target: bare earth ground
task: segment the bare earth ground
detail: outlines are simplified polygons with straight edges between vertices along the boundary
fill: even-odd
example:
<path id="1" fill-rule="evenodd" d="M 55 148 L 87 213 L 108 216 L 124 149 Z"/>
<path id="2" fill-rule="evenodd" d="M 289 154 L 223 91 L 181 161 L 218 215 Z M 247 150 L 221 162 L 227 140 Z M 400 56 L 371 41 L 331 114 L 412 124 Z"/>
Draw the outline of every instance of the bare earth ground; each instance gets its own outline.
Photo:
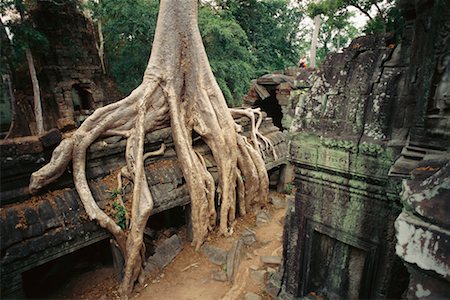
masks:
<path id="1" fill-rule="evenodd" d="M 219 237 L 216 232 L 212 232 L 208 238 L 207 243 L 225 250 L 229 250 L 235 240 L 239 239 L 243 231 L 248 228 L 256 233 L 257 241 L 253 245 L 244 247 L 240 265 L 234 284 L 230 282 L 222 282 L 212 279 L 212 271 L 222 268 L 212 263 L 208 259 L 201 251 L 196 252 L 190 243 L 185 243 L 182 250 L 175 258 L 161 273 L 150 276 L 142 288 L 137 288 L 138 292 L 135 292 L 132 298 L 145 300 L 158 299 L 196 300 L 201 299 L 244 299 L 246 292 L 253 292 L 260 295 L 265 299 L 272 299 L 264 291 L 264 286 L 251 278 L 252 269 L 262 270 L 267 269 L 260 260 L 260 256 L 266 255 L 271 256 L 282 256 L 282 234 L 285 209 L 277 209 L 271 204 L 267 204 L 265 209 L 269 211 L 272 217 L 269 223 L 260 227 L 255 226 L 256 212 L 250 213 L 243 217 L 238 218 L 231 237 Z M 84 274 L 74 279 L 64 288 L 62 293 L 53 295 L 55 298 L 74 299 L 118 299 L 118 282 L 111 267 L 99 267 L 95 270 Z"/>

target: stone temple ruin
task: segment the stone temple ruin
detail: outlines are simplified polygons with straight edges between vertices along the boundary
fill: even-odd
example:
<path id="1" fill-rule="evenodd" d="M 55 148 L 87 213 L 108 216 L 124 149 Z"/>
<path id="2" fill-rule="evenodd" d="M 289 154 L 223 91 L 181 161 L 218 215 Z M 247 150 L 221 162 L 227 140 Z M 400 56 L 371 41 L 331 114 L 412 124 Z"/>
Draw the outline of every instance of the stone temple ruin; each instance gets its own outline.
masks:
<path id="1" fill-rule="evenodd" d="M 342 53 L 329 54 L 319 70 L 290 70 L 283 74 L 270 74 L 254 80 L 244 105 L 261 108 L 268 115 L 261 128 L 262 133 L 270 139 L 277 153 L 276 159 L 265 148 L 266 166 L 272 182 L 280 190 L 293 179 L 297 188 L 295 199 L 289 203 L 284 223 L 282 268 L 268 279 L 266 292 L 277 299 L 298 299 L 306 296 L 339 299 L 361 298 L 368 299 L 417 298 L 442 299 L 450 296 L 450 102 L 448 94 L 450 87 L 450 4 L 446 1 L 403 0 L 398 3 L 406 22 L 400 43 L 389 34 L 356 38 Z M 76 68 L 69 62 L 62 45 L 52 44 L 54 56 L 47 61 L 59 61 L 41 71 L 48 77 L 48 103 L 56 103 L 58 109 L 49 118 L 49 132 L 42 136 L 5 140 L 0 143 L 1 183 L 1 298 L 25 297 L 30 276 L 42 267 L 83 249 L 103 242 L 108 248 L 110 236 L 96 224 L 87 220 L 71 179 L 70 169 L 44 192 L 31 198 L 27 190 L 29 175 L 49 160 L 52 149 L 61 141 L 64 131 L 81 121 L 76 99 L 94 99 L 92 108 L 106 104 L 104 84 L 113 84 L 103 75 L 96 54 L 82 55 L 86 60 Z M 163 141 L 169 148 L 163 157 L 147 159 L 145 171 L 156 202 L 151 218 L 177 211 L 189 217 L 189 197 L 181 171 L 177 163 L 169 130 L 163 129 L 146 136 L 146 151 L 156 150 Z M 124 139 L 113 137 L 97 141 L 89 150 L 87 175 L 96 200 L 104 210 L 111 206 L 111 193 L 117 184 L 114 171 L 123 164 Z M 210 171 L 214 176 L 214 162 L 207 147 L 200 141 L 195 141 L 196 149 L 203 155 Z M 87 21 L 79 14 L 76 19 L 87 29 L 83 34 L 93 39 Z M 248 119 L 242 118 L 241 123 L 248 132 Z M 121 260 L 112 246 L 116 264 Z M 130 193 L 130 186 L 124 186 L 125 193 Z"/>

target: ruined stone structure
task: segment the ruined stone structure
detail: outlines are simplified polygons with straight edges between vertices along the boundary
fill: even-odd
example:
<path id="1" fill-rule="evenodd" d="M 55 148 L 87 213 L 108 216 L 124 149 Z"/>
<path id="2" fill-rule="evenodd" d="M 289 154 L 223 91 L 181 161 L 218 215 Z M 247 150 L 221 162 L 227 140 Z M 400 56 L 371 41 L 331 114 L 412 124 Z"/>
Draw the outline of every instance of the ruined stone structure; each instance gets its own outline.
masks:
<path id="1" fill-rule="evenodd" d="M 244 106 L 251 107 L 258 107 L 267 113 L 268 116 L 272 118 L 276 126 L 283 130 L 289 128 L 282 124 L 283 116 L 287 114 L 287 107 L 292 88 L 294 83 L 296 68 L 287 70 L 286 74 L 267 74 L 257 79 L 252 80 L 249 91 L 244 98 Z"/>
<path id="2" fill-rule="evenodd" d="M 397 237 L 396 253 L 403 259 L 411 276 L 406 295 L 408 299 L 444 299 L 450 296 L 450 222 L 449 218 L 450 210 L 450 159 L 423 160 L 412 173 L 412 180 L 406 180 L 403 184 L 402 201 L 404 209 L 395 222 Z"/>
<path id="3" fill-rule="evenodd" d="M 301 297 L 312 292 L 332 298 L 400 298 L 408 287 L 409 275 L 395 252 L 406 262 L 412 275 L 408 296 L 416 297 L 432 295 L 432 284 L 425 290 L 425 275 L 419 276 L 417 267 L 424 268 L 422 261 L 431 256 L 447 268 L 446 274 L 438 273 L 433 279 L 427 278 L 439 287 L 438 297 L 449 293 L 448 278 L 448 222 L 441 223 L 437 218 L 441 213 L 429 210 L 425 213 L 416 207 L 414 214 L 421 214 L 421 223 L 410 218 L 414 211 L 409 203 L 416 195 L 434 187 L 433 191 L 448 185 L 448 167 L 442 167 L 450 151 L 450 112 L 448 108 L 449 4 L 445 1 L 399 1 L 406 23 L 401 43 L 397 45 L 392 35 L 357 37 L 343 53 L 330 54 L 317 72 L 307 78 L 295 82 L 288 107 L 290 114 L 283 120 L 290 129 L 290 156 L 296 172 L 297 196 L 286 216 L 284 254 L 284 270 L 279 279 L 282 283 L 280 297 L 285 298 Z M 426 165 L 419 166 L 420 161 L 441 156 L 441 164 L 430 167 L 436 174 L 436 182 L 419 188 L 419 181 L 426 179 L 424 175 L 417 176 L 413 182 L 404 184 L 405 191 L 402 195 L 406 208 L 397 221 L 399 243 L 396 248 L 394 223 L 402 208 L 400 197 L 402 179 Z M 442 229 L 429 234 L 440 235 L 443 240 L 438 245 L 423 239 L 421 249 L 414 248 L 420 242 L 405 243 L 405 235 L 423 237 L 424 220 Z M 436 194 L 424 193 L 439 200 L 424 201 L 430 209 L 447 205 L 443 199 L 449 195 L 445 189 Z M 416 260 L 411 260 L 407 249 L 417 249 Z M 448 209 L 441 214 L 448 217 Z M 410 232 L 400 232 L 406 227 Z M 424 258 L 418 258 L 420 252 Z"/>
<path id="4" fill-rule="evenodd" d="M 48 48 L 34 53 L 34 57 L 41 93 L 42 107 L 44 119 L 44 129 L 60 128 L 61 130 L 72 129 L 82 121 L 97 108 L 122 98 L 115 84 L 103 71 L 96 46 L 95 29 L 91 21 L 87 19 L 77 7 L 75 2 L 65 2 L 62 6 L 50 1 L 37 1 L 36 7 L 32 9 L 30 13 L 37 30 L 45 36 L 49 43 Z M 28 70 L 24 69 L 15 70 L 13 85 L 16 90 L 15 94 L 16 98 L 14 124 L 10 137 L 26 136 L 31 134 L 31 129 L 35 124 L 32 101 L 33 94 Z"/>
<path id="5" fill-rule="evenodd" d="M 14 297 L 23 298 L 22 289 L 22 277 L 25 272 L 62 256 L 100 241 L 111 238 L 109 233 L 88 219 L 74 186 L 69 168 L 61 178 L 46 191 L 32 197 L 28 193 L 28 184 L 30 175 L 48 161 L 51 152 L 61 138 L 60 132 L 55 130 L 40 138 L 26 138 L 21 144 L 5 143 L 1 144 L 1 207 L 0 211 L 1 241 L 1 297 Z M 147 159 L 145 169 L 151 191 L 155 202 L 152 215 L 177 207 L 187 207 L 190 202 L 187 188 L 174 151 L 170 128 L 166 128 L 146 136 L 146 151 L 157 150 L 162 142 L 167 146 L 164 156 Z M 113 199 L 111 195 L 117 187 L 116 173 L 110 174 L 124 165 L 125 138 L 111 137 L 99 141 L 91 146 L 88 154 L 87 175 L 95 198 L 102 209 L 111 210 Z M 272 149 L 264 149 L 266 166 L 268 171 L 282 167 L 287 163 L 288 146 L 286 136 L 273 125 L 270 118 L 266 118 L 259 130 L 273 143 L 277 158 L 272 157 Z M 209 170 L 217 182 L 217 171 L 209 148 L 198 139 L 195 143 L 197 152 L 203 156 Z M 245 132 L 250 132 L 250 125 L 247 118 L 243 118 L 239 121 Z M 131 196 L 132 189 L 130 185 L 124 187 L 125 194 Z"/>

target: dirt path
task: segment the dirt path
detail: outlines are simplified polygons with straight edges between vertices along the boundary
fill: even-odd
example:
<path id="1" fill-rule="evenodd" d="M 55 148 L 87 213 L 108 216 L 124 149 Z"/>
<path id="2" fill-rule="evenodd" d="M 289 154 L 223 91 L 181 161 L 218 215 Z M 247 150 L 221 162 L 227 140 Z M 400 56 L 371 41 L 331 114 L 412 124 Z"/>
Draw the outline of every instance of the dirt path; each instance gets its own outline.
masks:
<path id="1" fill-rule="evenodd" d="M 271 298 L 265 293 L 263 284 L 252 278 L 253 270 L 268 270 L 261 261 L 259 256 L 282 256 L 282 223 L 284 219 L 285 209 L 275 209 L 270 203 L 267 208 L 272 217 L 269 223 L 260 227 L 255 226 L 256 213 L 249 214 L 243 218 L 239 218 L 232 236 L 227 238 L 218 237 L 213 232 L 206 243 L 228 251 L 233 244 L 247 227 L 256 233 L 257 242 L 249 246 L 244 246 L 243 254 L 234 285 L 229 282 L 216 281 L 212 277 L 213 270 L 220 270 L 221 267 L 211 263 L 202 252 L 195 252 L 191 244 L 185 244 L 183 249 L 173 261 L 159 274 L 152 276 L 141 291 L 132 298 L 145 300 L 162 299 L 194 300 L 201 299 L 244 299 L 244 295 L 248 292 L 253 292 L 269 299 Z"/>
<path id="2" fill-rule="evenodd" d="M 259 280 L 253 279 L 252 273 L 257 270 L 261 273 L 268 269 L 260 260 L 260 256 L 282 256 L 282 234 L 285 209 L 277 209 L 271 204 L 267 204 L 265 208 L 271 216 L 270 222 L 260 227 L 256 227 L 256 211 L 242 218 L 238 218 L 231 237 L 218 237 L 216 232 L 212 232 L 205 243 L 228 251 L 245 230 L 249 229 L 255 232 L 257 241 L 248 247 L 244 245 L 238 270 L 234 281 L 234 285 L 230 282 L 215 281 L 212 277 L 213 270 L 225 270 L 225 268 L 211 263 L 202 251 L 196 252 L 190 243 L 185 243 L 181 251 L 170 264 L 165 267 L 162 272 L 149 276 L 143 288 L 137 287 L 132 299 L 152 300 L 171 299 L 183 300 L 234 299 L 244 299 L 246 292 L 252 292 L 260 295 L 265 299 L 271 299 L 264 291 L 264 286 L 260 275 Z M 50 299 L 98 299 L 102 300 L 119 299 L 118 289 L 119 282 L 112 266 L 97 265 L 90 272 L 74 275 L 72 279 L 50 295 Z M 181 230 L 178 236 L 185 236 L 185 230 Z M 269 271 L 274 271 L 278 266 L 273 265 Z M 276 194 L 283 198 L 283 194 Z"/>

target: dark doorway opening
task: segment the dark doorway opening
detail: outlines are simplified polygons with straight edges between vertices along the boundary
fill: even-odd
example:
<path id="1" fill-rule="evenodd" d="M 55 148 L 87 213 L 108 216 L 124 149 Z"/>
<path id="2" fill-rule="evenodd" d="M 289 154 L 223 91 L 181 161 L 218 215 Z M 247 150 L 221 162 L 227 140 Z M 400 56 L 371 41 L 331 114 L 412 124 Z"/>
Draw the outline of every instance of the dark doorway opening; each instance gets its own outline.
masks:
<path id="1" fill-rule="evenodd" d="M 187 229 L 185 225 L 187 226 L 190 210 L 189 204 L 184 206 L 178 206 L 158 213 L 149 217 L 144 233 L 145 252 L 145 256 L 148 257 L 154 254 L 156 245 L 158 241 L 168 238 L 174 234 L 179 234 L 184 235 L 190 233 L 183 231 Z"/>
<path id="2" fill-rule="evenodd" d="M 88 246 L 39 266 L 27 271 L 22 274 L 24 293 L 28 299 L 45 299 L 59 298 L 65 291 L 70 282 L 76 277 L 88 272 L 92 271 L 100 267 L 112 266 L 112 257 L 109 239 L 107 239 Z"/>
<path id="3" fill-rule="evenodd" d="M 265 86 L 265 87 L 270 94 L 269 98 L 263 99 L 258 99 L 258 100 L 254 102 L 253 106 L 254 108 L 259 107 L 262 111 L 266 112 L 267 116 L 272 118 L 274 125 L 283 130 L 282 122 L 282 118 L 283 116 L 281 107 L 278 102 L 276 98 L 276 86 Z"/>
<path id="4" fill-rule="evenodd" d="M 79 112 L 81 113 L 86 110 L 91 110 L 93 107 L 93 98 L 91 93 L 84 88 L 77 84 L 76 84 L 72 86 L 72 96 L 73 108 L 75 112 Z"/>

